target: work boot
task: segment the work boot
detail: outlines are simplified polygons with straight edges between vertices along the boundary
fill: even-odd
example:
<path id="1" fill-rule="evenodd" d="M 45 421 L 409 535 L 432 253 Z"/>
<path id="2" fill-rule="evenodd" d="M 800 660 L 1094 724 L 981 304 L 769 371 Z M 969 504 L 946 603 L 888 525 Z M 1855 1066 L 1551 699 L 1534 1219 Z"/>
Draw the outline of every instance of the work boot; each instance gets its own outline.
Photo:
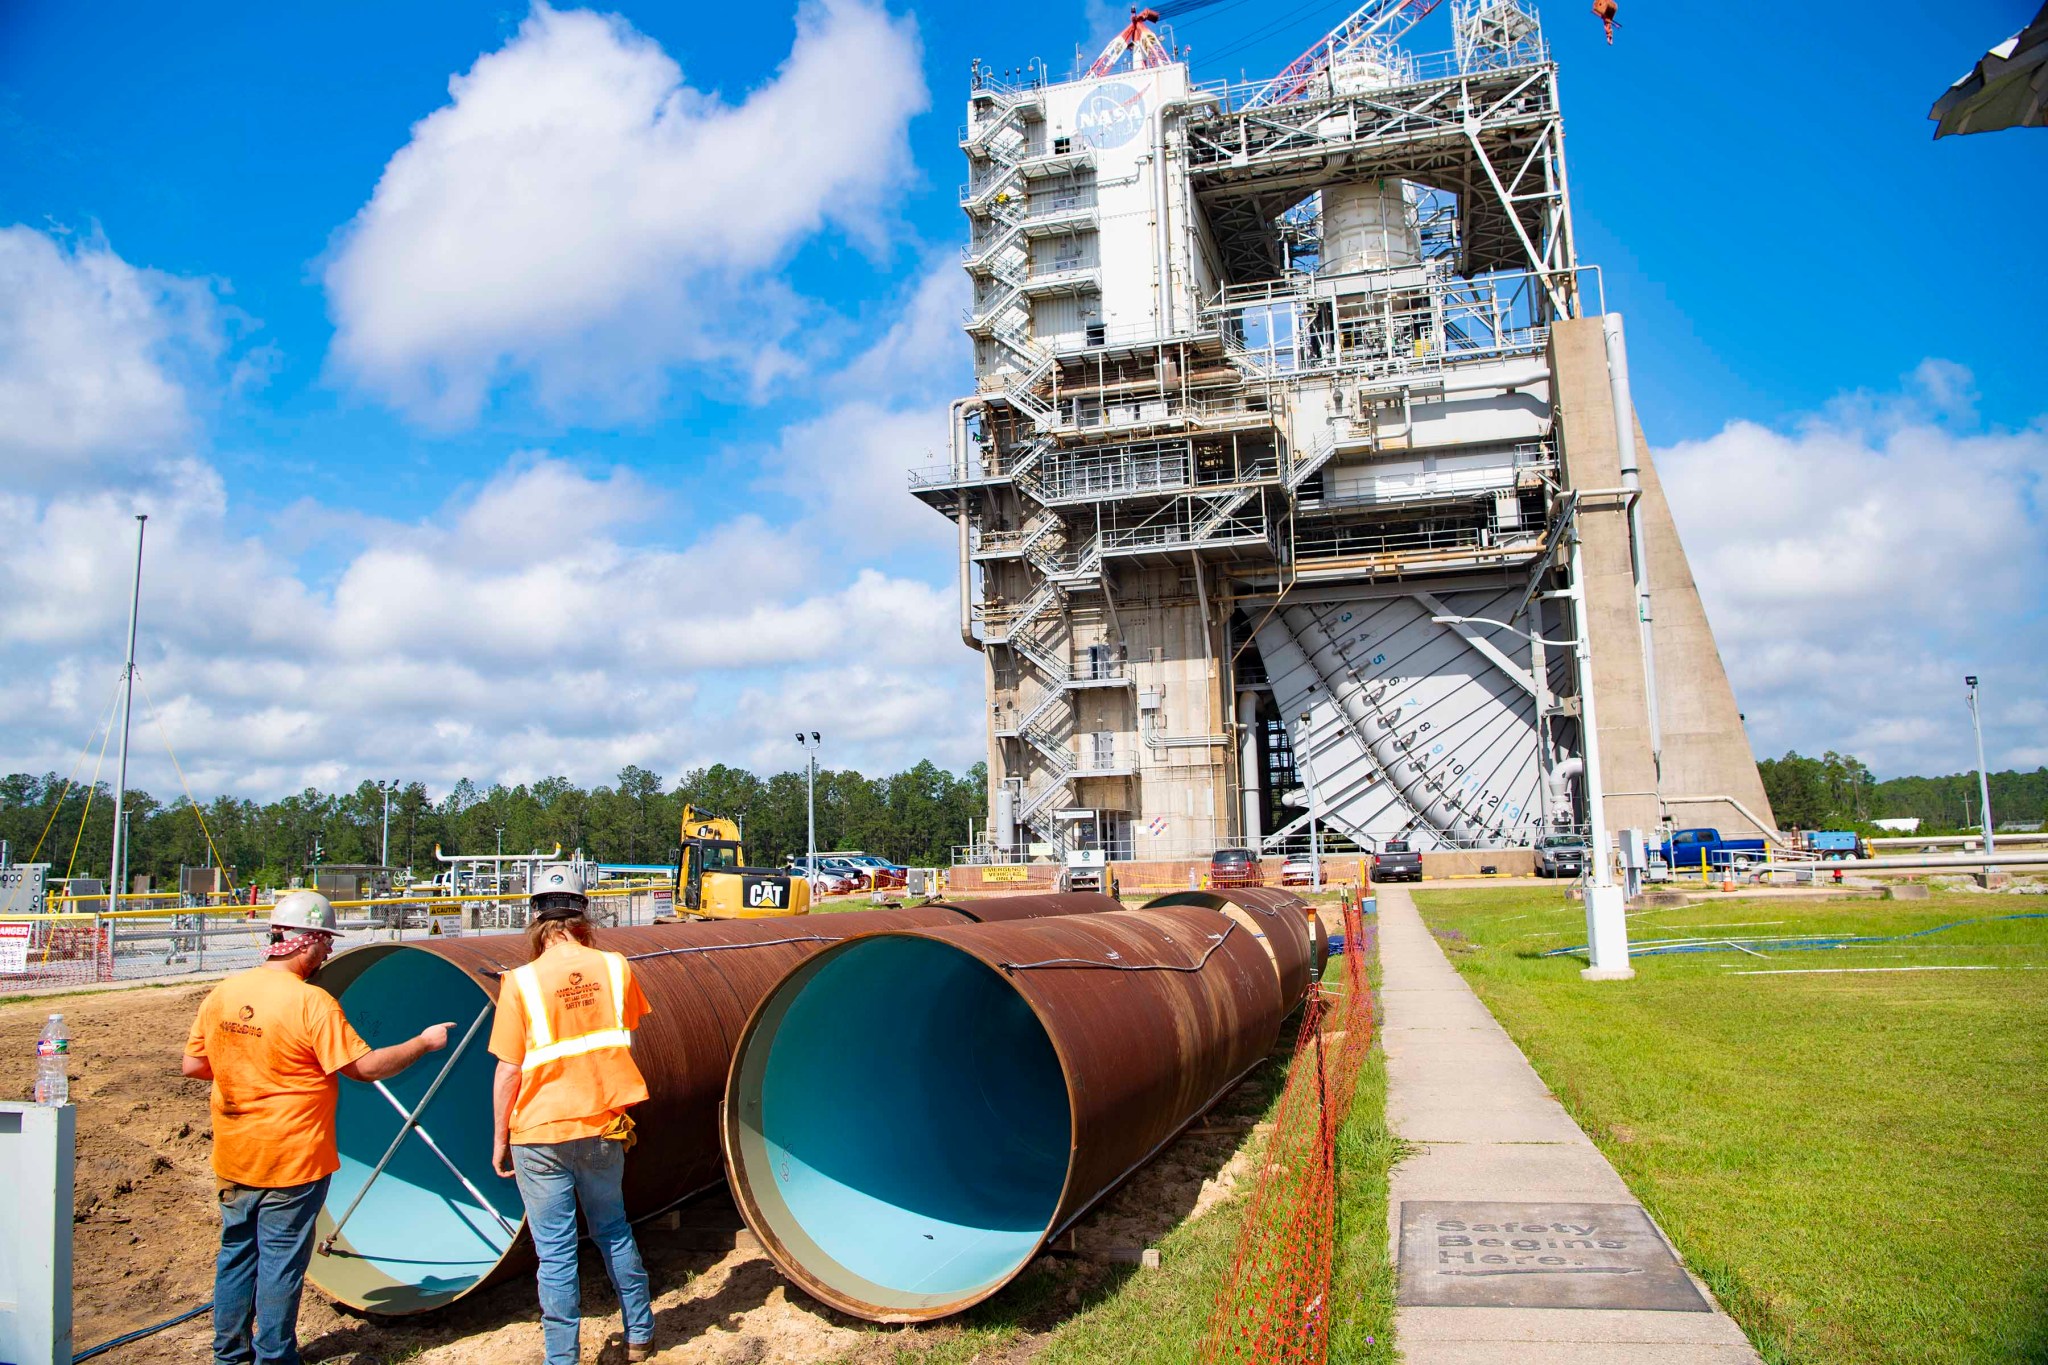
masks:
<path id="1" fill-rule="evenodd" d="M 625 1361 L 630 1362 L 643 1362 L 651 1359 L 655 1353 L 655 1348 L 652 1342 L 642 1342 L 638 1343 L 628 1341 L 625 1345 Z"/>

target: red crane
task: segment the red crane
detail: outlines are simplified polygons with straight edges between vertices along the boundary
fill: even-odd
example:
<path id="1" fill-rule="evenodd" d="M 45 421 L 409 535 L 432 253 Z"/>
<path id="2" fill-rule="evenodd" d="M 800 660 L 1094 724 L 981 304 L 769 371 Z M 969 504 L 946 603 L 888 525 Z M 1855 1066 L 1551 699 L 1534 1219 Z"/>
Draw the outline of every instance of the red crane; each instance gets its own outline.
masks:
<path id="1" fill-rule="evenodd" d="M 1301 97 L 1314 80 L 1340 58 L 1372 39 L 1391 43 L 1436 8 L 1442 0 L 1368 0 L 1251 97 L 1243 107 L 1257 107 L 1288 102 Z"/>
<path id="2" fill-rule="evenodd" d="M 1130 11 L 1130 23 L 1103 50 L 1089 69 L 1087 75 L 1095 78 L 1108 74 L 1128 52 L 1132 69 L 1157 67 L 1170 64 L 1174 58 L 1150 25 L 1161 20 L 1160 12 L 1151 8 L 1139 9 L 1134 6 Z"/>

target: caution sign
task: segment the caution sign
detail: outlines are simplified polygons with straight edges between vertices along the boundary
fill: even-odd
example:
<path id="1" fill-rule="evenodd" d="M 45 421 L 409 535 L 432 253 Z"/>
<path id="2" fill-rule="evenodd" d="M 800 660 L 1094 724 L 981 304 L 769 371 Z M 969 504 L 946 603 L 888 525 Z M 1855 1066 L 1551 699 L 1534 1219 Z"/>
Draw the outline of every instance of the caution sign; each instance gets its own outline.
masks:
<path id="1" fill-rule="evenodd" d="M 33 926 L 30 922 L 0 922 L 0 975 L 22 975 L 28 972 L 28 952 L 32 940 Z"/>
<path id="2" fill-rule="evenodd" d="M 1021 864 L 1011 866 L 991 866 L 982 868 L 982 879 L 984 883 L 1026 883 L 1029 879 L 1029 869 Z"/>

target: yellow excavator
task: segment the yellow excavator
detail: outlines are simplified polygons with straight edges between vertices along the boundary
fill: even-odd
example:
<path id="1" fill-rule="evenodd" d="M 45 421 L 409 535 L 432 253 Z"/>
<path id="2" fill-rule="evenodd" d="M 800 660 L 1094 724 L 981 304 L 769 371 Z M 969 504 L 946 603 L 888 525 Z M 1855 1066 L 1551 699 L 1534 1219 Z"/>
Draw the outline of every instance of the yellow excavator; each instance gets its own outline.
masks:
<path id="1" fill-rule="evenodd" d="M 808 914 L 810 906 L 809 880 L 777 869 L 745 867 L 740 832 L 734 821 L 702 815 L 687 804 L 683 810 L 675 896 L 678 915 L 700 919 L 746 919 Z"/>

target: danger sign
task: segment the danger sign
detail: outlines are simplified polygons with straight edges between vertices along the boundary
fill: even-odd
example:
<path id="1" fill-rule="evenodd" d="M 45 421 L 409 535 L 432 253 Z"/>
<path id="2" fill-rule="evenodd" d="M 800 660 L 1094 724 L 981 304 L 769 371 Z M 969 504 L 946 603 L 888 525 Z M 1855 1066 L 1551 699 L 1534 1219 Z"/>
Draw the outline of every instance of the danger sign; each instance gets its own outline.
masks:
<path id="1" fill-rule="evenodd" d="M 30 922 L 0 922 L 0 975 L 22 975 L 28 972 L 28 951 L 32 940 L 33 926 Z"/>

